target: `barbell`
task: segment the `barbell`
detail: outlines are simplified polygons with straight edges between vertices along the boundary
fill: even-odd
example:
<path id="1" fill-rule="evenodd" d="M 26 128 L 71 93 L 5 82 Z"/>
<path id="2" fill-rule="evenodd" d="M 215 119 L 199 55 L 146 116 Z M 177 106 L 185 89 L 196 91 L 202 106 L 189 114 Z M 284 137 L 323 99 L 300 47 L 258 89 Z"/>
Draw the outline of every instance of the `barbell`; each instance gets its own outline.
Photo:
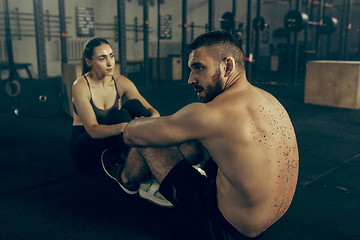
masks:
<path id="1" fill-rule="evenodd" d="M 284 20 L 284 27 L 290 31 L 299 32 L 309 25 L 312 25 L 319 26 L 319 32 L 322 34 L 326 34 L 330 35 L 334 33 L 335 32 L 338 25 L 338 21 L 336 18 L 329 16 L 324 16 L 319 22 L 309 21 L 309 18 L 307 14 L 299 11 L 297 10 L 292 10 L 286 14 Z"/>
<path id="2" fill-rule="evenodd" d="M 234 28 L 236 20 L 234 17 L 232 12 L 225 12 L 222 16 L 222 17 L 217 20 L 219 20 L 221 25 L 221 29 L 226 30 L 224 31 L 229 31 Z M 268 24 L 264 18 L 260 16 L 258 18 L 258 16 L 254 18 L 252 22 L 252 26 L 254 30 L 258 30 L 263 31 L 267 26 L 268 28 Z"/>

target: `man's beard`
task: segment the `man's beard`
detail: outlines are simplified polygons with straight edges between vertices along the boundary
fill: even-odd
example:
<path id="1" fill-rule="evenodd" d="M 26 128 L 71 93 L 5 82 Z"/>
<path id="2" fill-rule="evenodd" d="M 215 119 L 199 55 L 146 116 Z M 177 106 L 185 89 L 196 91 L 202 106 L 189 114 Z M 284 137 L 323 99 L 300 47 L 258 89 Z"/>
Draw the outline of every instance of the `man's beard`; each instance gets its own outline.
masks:
<path id="1" fill-rule="evenodd" d="M 212 83 L 215 85 L 210 85 L 206 87 L 205 96 L 203 97 L 199 96 L 198 101 L 201 102 L 206 103 L 212 101 L 213 99 L 224 91 L 221 85 L 220 77 L 221 75 L 220 69 L 218 69 L 212 77 Z"/>

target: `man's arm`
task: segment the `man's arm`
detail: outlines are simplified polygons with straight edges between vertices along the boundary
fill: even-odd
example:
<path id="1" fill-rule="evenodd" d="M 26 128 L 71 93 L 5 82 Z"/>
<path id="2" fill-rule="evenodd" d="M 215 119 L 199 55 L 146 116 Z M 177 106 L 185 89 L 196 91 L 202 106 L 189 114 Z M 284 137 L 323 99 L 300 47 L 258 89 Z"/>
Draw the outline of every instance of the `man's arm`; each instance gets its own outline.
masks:
<path id="1" fill-rule="evenodd" d="M 130 122 L 124 131 L 124 140 L 128 145 L 141 146 L 170 146 L 192 140 L 200 140 L 211 135 L 216 131 L 218 131 L 217 123 L 219 118 L 216 113 L 209 104 L 198 103 L 194 103 L 184 107 L 174 114 L 169 116 L 156 118 L 146 118 L 136 119 Z"/>

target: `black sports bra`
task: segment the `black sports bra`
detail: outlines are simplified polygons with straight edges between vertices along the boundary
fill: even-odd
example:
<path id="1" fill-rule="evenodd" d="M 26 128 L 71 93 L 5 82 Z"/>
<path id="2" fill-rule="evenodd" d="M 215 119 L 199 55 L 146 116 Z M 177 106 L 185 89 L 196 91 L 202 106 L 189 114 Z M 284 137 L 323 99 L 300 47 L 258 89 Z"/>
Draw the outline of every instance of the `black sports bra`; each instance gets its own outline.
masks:
<path id="1" fill-rule="evenodd" d="M 102 123 L 110 114 L 117 110 L 119 110 L 119 103 L 120 95 L 118 94 L 116 82 L 114 78 L 115 77 L 112 77 L 115 87 L 117 95 L 114 103 L 113 106 L 107 109 L 99 109 L 94 103 L 92 98 L 92 94 L 91 90 L 90 85 L 85 75 L 84 76 L 84 77 L 86 81 L 89 88 L 91 97 L 90 99 L 90 103 L 93 109 L 98 122 L 98 123 Z M 78 114 L 74 103 L 73 105 L 74 112 L 77 116 Z"/>

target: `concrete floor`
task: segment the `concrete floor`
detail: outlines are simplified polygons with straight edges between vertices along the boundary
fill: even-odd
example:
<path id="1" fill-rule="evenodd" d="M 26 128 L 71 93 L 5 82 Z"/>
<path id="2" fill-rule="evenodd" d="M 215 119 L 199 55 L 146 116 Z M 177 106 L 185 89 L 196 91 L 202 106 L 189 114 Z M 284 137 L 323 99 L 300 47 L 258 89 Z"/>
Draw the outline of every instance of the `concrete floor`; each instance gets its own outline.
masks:
<path id="1" fill-rule="evenodd" d="M 50 117 L 42 118 L 31 116 L 21 109 L 19 117 L 13 114 L 9 102 L 3 94 L 0 106 L 0 239 L 59 239 L 63 240 L 92 239 L 96 240 L 109 239 L 190 239 L 189 234 L 176 214 L 176 210 L 159 208 L 141 199 L 124 195 L 117 185 L 101 174 L 98 179 L 77 171 L 68 151 L 72 120 L 68 115 L 61 113 Z M 360 111 L 312 105 L 303 103 L 303 85 L 288 86 L 259 84 L 258 86 L 274 94 L 283 104 L 290 114 L 297 134 L 300 154 L 300 169 L 298 185 L 293 202 L 289 210 L 265 235 L 265 239 L 306 239 L 347 240 L 360 238 Z M 181 84 L 168 83 L 161 84 L 161 88 L 139 88 L 141 92 L 162 115 L 172 114 L 181 107 L 196 99 L 190 88 Z"/>

